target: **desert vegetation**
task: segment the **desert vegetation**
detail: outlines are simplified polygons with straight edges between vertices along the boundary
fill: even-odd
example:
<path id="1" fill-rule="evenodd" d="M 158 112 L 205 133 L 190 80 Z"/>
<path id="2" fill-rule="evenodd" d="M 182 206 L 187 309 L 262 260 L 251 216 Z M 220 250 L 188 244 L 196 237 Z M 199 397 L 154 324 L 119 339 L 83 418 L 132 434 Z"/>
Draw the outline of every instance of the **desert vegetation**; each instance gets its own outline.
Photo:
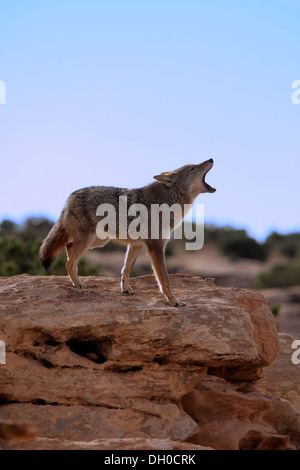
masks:
<path id="1" fill-rule="evenodd" d="M 210 224 L 205 224 L 205 246 L 212 246 L 220 256 L 225 256 L 233 263 L 244 259 L 260 261 L 265 267 L 257 276 L 252 287 L 259 289 L 300 285 L 300 231 L 285 235 L 274 232 L 269 235 L 266 240 L 262 243 L 251 237 L 245 230 L 241 230 L 228 226 L 221 227 Z M 3 220 L 0 225 L 0 276 L 10 276 L 25 273 L 32 275 L 42 275 L 46 274 L 40 265 L 38 253 L 42 241 L 53 226 L 53 222 L 44 217 L 29 217 L 22 224 L 18 224 L 11 220 Z M 83 257 L 79 263 L 79 275 L 105 275 L 100 262 L 91 262 L 91 258 Z M 166 248 L 166 257 L 175 258 L 179 252 L 183 253 L 185 240 L 176 240 L 172 238 Z M 47 274 L 65 275 L 66 254 L 62 254 L 56 258 Z M 124 252 L 126 248 L 116 243 L 112 242 L 101 248 L 101 252 Z M 136 274 L 140 275 L 149 273 L 149 266 L 147 272 L 136 268 Z"/>
<path id="2" fill-rule="evenodd" d="M 32 275 L 41 275 L 46 274 L 39 261 L 39 249 L 42 241 L 46 236 L 54 223 L 46 218 L 41 218 L 33 217 L 25 220 L 23 224 L 17 224 L 10 220 L 3 220 L 0 226 L 0 276 L 11 276 L 24 273 Z M 65 265 L 66 261 L 66 256 L 64 252 L 63 254 L 57 257 L 50 268 L 48 274 L 66 275 Z M 78 267 L 80 275 L 88 275 L 99 274 L 101 267 L 100 265 L 92 266 L 87 263 L 83 257 L 79 263 Z"/>

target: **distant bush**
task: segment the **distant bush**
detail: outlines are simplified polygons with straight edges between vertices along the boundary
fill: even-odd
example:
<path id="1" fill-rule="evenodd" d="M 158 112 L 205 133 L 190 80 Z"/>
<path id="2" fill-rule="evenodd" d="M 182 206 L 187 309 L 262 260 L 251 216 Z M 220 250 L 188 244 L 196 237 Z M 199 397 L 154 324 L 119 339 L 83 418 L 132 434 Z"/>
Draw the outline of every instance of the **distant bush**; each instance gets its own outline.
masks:
<path id="1" fill-rule="evenodd" d="M 265 243 L 268 249 L 275 249 L 281 254 L 289 258 L 293 258 L 300 255 L 300 232 L 296 232 L 284 235 L 276 232 L 272 232 L 267 238 Z"/>
<path id="2" fill-rule="evenodd" d="M 266 259 L 268 253 L 266 248 L 264 244 L 260 244 L 253 238 L 249 237 L 245 230 L 236 230 L 234 231 L 229 231 L 220 238 L 219 243 L 219 247 L 223 254 L 227 255 L 234 259 L 239 258 L 245 258 L 258 260 L 263 261 Z"/>
<path id="3" fill-rule="evenodd" d="M 274 231 L 266 238 L 265 242 L 268 246 L 273 247 L 277 245 L 277 246 L 284 240 L 285 236 L 275 231 Z"/>
<path id="4" fill-rule="evenodd" d="M 204 231 L 205 244 L 206 243 L 213 243 L 217 245 L 229 235 L 237 231 L 233 227 L 227 226 L 219 227 L 213 224 L 205 224 Z"/>
<path id="5" fill-rule="evenodd" d="M 46 274 L 66 275 L 66 255 L 62 254 L 55 259 L 48 272 L 46 273 L 40 264 L 39 259 L 39 251 L 42 241 L 47 235 L 54 223 L 44 218 L 29 218 L 21 226 L 9 220 L 4 220 L 0 225 L 0 276 L 10 276 L 25 273 L 33 275 L 42 275 Z M 78 264 L 78 269 L 79 275 L 94 275 L 98 273 L 101 265 L 90 266 L 83 257 Z"/>
<path id="6" fill-rule="evenodd" d="M 269 270 L 260 274 L 255 282 L 254 287 L 259 289 L 264 288 L 287 287 L 296 285 L 300 285 L 300 261 L 297 260 L 293 262 L 289 262 L 285 265 L 277 265 L 273 267 Z"/>
<path id="7" fill-rule="evenodd" d="M 293 258 L 300 254 L 300 233 L 295 233 L 287 236 L 285 238 L 282 242 L 280 250 L 281 253 L 289 258 Z"/>
<path id="8" fill-rule="evenodd" d="M 274 317 L 277 317 L 279 315 L 280 311 L 280 304 L 271 304 L 271 310 Z"/>
<path id="9" fill-rule="evenodd" d="M 107 243 L 107 244 L 100 248 L 96 248 L 93 250 L 99 250 L 107 252 L 114 251 L 116 251 L 125 252 L 127 248 L 126 249 L 126 245 L 120 244 L 113 240 L 112 240 Z"/>
<path id="10" fill-rule="evenodd" d="M 260 243 L 249 236 L 245 230 L 238 230 L 229 226 L 218 227 L 212 224 L 204 224 L 204 245 L 210 244 L 216 247 L 224 254 L 232 259 L 245 258 L 265 261 L 270 251 L 275 250 L 290 260 L 285 266 L 278 266 L 267 272 L 261 274 L 257 282 L 257 287 L 272 287 L 294 285 L 300 285 L 300 233 L 293 233 L 285 235 L 274 232 L 266 239 L 265 243 Z M 43 217 L 30 217 L 21 225 L 7 219 L 3 220 L 0 224 L 0 276 L 9 276 L 22 273 L 35 274 L 46 274 L 39 262 L 39 250 L 42 240 L 46 237 L 53 225 L 53 222 Z M 174 239 L 173 234 L 165 249 L 166 256 L 172 256 L 183 250 L 187 239 Z M 66 274 L 66 257 L 64 253 L 56 258 L 50 268 L 49 274 Z M 82 257 L 78 266 L 80 275 L 99 274 L 100 265 L 93 266 Z M 108 251 L 125 251 L 127 247 L 112 240 L 100 250 Z M 196 233 L 196 225 L 190 221 L 192 231 Z"/>
<path id="11" fill-rule="evenodd" d="M 168 257 L 173 256 L 175 254 L 174 247 L 174 241 L 173 244 L 171 239 L 166 246 L 165 249 L 165 256 Z"/>
<path id="12" fill-rule="evenodd" d="M 265 244 L 269 250 L 273 250 L 289 259 L 285 264 L 279 264 L 264 272 L 259 275 L 254 285 L 255 288 L 266 288 L 287 287 L 296 285 L 300 285 L 300 232 L 296 232 L 284 235 L 273 231 L 266 240 Z"/>
<path id="13" fill-rule="evenodd" d="M 213 224 L 204 224 L 204 246 L 211 245 L 218 248 L 222 253 L 233 259 L 244 258 L 255 259 L 263 261 L 267 258 L 269 251 L 268 247 L 264 244 L 259 243 L 255 239 L 250 237 L 245 230 L 239 230 L 229 226 L 220 227 Z M 174 239 L 173 233 L 167 246 L 169 253 L 165 253 L 170 256 L 175 254 L 177 250 L 184 249 L 184 246 L 187 240 L 183 239 Z M 189 232 L 199 233 L 199 227 L 197 228 L 195 222 L 184 222 L 188 227 Z M 191 242 L 196 241 L 195 240 L 188 240 Z"/>
<path id="14" fill-rule="evenodd" d="M 54 223 L 43 217 L 31 217 L 26 219 L 24 223 L 20 226 L 18 231 L 22 239 L 26 241 L 33 241 L 37 239 L 44 239 L 47 235 L 51 229 Z"/>
<path id="15" fill-rule="evenodd" d="M 7 233 L 12 233 L 16 231 L 18 226 L 16 223 L 10 220 L 5 219 L 5 220 L 2 221 L 0 225 L 0 232 L 3 231 Z"/>

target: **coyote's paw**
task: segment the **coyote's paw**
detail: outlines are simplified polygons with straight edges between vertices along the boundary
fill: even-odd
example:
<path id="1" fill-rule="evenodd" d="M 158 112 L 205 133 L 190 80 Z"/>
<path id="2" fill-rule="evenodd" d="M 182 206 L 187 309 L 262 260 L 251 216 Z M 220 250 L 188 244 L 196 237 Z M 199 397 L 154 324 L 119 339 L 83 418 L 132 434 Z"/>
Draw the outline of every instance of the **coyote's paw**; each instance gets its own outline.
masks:
<path id="1" fill-rule="evenodd" d="M 181 301 L 176 301 L 176 305 L 174 306 L 178 307 L 182 307 L 186 306 L 185 302 Z"/>
<path id="2" fill-rule="evenodd" d="M 88 287 L 84 285 L 80 282 L 78 283 L 72 283 L 72 285 L 74 288 L 83 289 L 87 288 Z"/>
<path id="3" fill-rule="evenodd" d="M 170 301 L 169 299 L 169 302 L 170 306 L 175 307 L 184 307 L 186 304 L 184 302 L 176 300 L 175 298 L 174 300 Z"/>
<path id="4" fill-rule="evenodd" d="M 130 295 L 136 294 L 135 293 L 130 286 L 123 286 L 122 288 L 122 292 L 125 294 Z"/>

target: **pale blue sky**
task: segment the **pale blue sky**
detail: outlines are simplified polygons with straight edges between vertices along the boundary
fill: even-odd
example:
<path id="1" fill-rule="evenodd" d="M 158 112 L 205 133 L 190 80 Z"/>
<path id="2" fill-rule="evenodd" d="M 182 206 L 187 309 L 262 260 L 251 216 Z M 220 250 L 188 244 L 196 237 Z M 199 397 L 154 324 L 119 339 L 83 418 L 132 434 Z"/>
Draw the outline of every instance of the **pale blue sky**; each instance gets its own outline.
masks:
<path id="1" fill-rule="evenodd" d="M 300 193 L 299 177 L 300 171 L 300 105 L 291 104 L 292 82 L 300 79 L 299 55 L 300 33 L 300 0 L 205 1 L 197 0 L 55 0 L 49 1 L 13 0 L 0 3 L 0 79 L 6 82 L 6 105 L 0 105 L 0 220 L 6 216 L 20 222 L 28 215 L 45 215 L 56 220 L 67 197 L 73 190 L 89 185 L 108 185 L 128 187 L 138 187 L 148 184 L 155 174 L 213 157 L 216 164 L 206 180 L 218 189 L 216 193 L 199 196 L 196 202 L 205 203 L 205 220 L 222 225 L 228 223 L 248 230 L 250 234 L 261 239 L 275 229 L 284 232 L 300 229 L 299 209 Z"/>

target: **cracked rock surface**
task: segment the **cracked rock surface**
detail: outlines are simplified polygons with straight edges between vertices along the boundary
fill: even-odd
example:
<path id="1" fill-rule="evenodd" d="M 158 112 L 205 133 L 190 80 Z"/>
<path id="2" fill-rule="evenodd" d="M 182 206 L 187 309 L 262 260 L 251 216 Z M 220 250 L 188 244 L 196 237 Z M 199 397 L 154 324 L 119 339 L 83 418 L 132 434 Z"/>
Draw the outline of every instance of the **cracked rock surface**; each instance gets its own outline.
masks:
<path id="1" fill-rule="evenodd" d="M 201 387 L 213 380 L 223 381 L 226 390 L 244 405 L 246 397 L 238 389 L 263 377 L 263 370 L 274 362 L 279 352 L 279 340 L 270 306 L 263 296 L 255 291 L 233 288 L 217 288 L 213 280 L 177 274 L 170 276 L 172 288 L 177 298 L 188 304 L 182 308 L 171 307 L 164 303 L 153 276 L 146 276 L 132 279 L 131 283 L 136 294 L 131 296 L 121 294 L 118 279 L 89 277 L 83 278 L 85 289 L 74 289 L 65 276 L 35 276 L 23 275 L 0 279 L 0 339 L 6 343 L 6 365 L 0 365 L 0 419 L 32 423 L 39 430 L 39 438 L 29 443 L 18 444 L 19 448 L 73 448 L 81 442 L 84 449 L 93 441 L 107 449 L 102 440 L 117 439 L 138 439 L 158 439 L 171 446 L 175 442 L 192 441 L 190 445 L 217 448 L 225 443 L 220 437 L 215 441 L 203 437 L 210 419 L 226 425 L 227 434 L 230 426 L 225 400 L 216 416 L 213 412 L 213 402 L 222 403 L 216 392 L 207 394 Z M 228 444 L 227 448 L 245 448 L 257 446 L 275 448 L 293 448 L 297 443 L 297 430 L 288 426 L 276 429 L 278 418 L 274 415 L 265 427 L 244 426 Z M 211 407 L 210 418 L 199 419 L 199 410 L 209 394 Z M 253 398 L 253 409 L 237 419 L 248 420 L 259 408 L 259 399 Z M 232 390 L 232 383 L 239 384 Z M 200 421 L 203 433 L 199 433 Z"/>

